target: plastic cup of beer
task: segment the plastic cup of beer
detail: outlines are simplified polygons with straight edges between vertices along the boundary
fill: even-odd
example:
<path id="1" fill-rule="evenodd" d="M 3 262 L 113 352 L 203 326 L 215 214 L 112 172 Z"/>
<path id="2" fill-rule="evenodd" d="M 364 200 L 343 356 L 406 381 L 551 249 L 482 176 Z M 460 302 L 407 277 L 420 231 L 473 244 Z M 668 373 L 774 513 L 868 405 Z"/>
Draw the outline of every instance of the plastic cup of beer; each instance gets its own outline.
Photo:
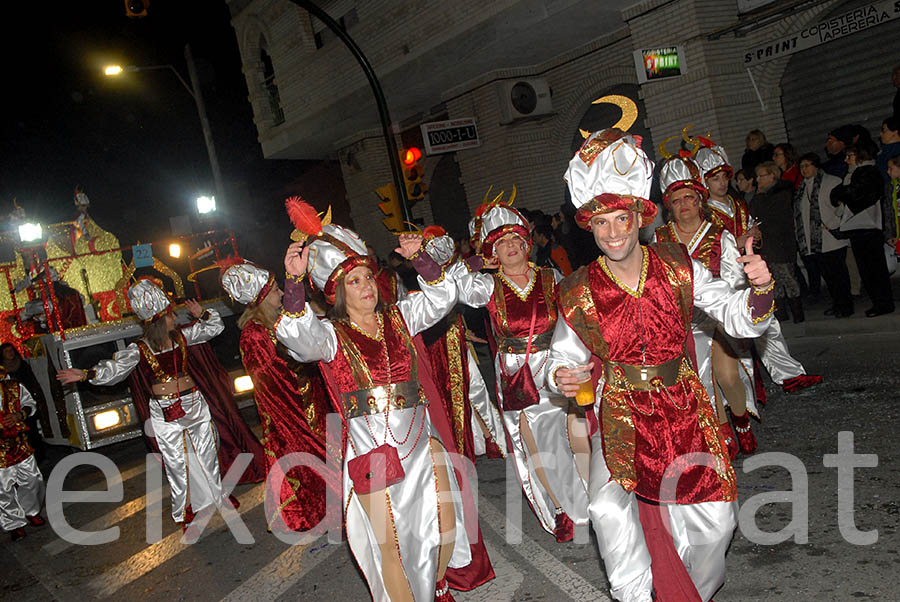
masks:
<path id="1" fill-rule="evenodd" d="M 595 393 L 590 368 L 586 366 L 578 366 L 572 368 L 570 374 L 575 380 L 579 387 L 575 397 L 577 405 L 582 406 L 591 405 L 595 400 Z"/>

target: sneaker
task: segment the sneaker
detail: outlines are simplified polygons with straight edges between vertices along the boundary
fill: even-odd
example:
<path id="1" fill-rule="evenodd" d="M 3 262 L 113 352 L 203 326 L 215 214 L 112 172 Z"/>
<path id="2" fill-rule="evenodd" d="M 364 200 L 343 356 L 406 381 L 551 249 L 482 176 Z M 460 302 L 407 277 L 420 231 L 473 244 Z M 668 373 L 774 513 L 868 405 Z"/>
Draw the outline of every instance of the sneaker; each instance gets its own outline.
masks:
<path id="1" fill-rule="evenodd" d="M 436 583 L 435 602 L 455 602 L 455 600 L 451 594 L 447 580 L 445 578 Z"/>
<path id="2" fill-rule="evenodd" d="M 26 518 L 32 526 L 37 527 L 41 527 L 45 525 L 47 521 L 39 514 L 31 516 L 26 516 Z"/>
<path id="3" fill-rule="evenodd" d="M 725 442 L 728 453 L 731 460 L 736 459 L 739 453 L 739 446 L 733 431 L 729 423 L 727 422 L 719 424 L 720 432 Z"/>
<path id="4" fill-rule="evenodd" d="M 787 393 L 794 393 L 811 386 L 821 383 L 824 378 L 820 375 L 812 375 L 804 374 L 785 380 L 782 384 L 782 389 Z"/>
<path id="5" fill-rule="evenodd" d="M 10 537 L 13 542 L 17 541 L 25 537 L 26 533 L 23 526 L 10 531 Z"/>
<path id="6" fill-rule="evenodd" d="M 571 541 L 574 539 L 574 523 L 561 508 L 557 508 L 556 511 L 554 535 L 555 535 L 557 543 L 563 543 Z"/>

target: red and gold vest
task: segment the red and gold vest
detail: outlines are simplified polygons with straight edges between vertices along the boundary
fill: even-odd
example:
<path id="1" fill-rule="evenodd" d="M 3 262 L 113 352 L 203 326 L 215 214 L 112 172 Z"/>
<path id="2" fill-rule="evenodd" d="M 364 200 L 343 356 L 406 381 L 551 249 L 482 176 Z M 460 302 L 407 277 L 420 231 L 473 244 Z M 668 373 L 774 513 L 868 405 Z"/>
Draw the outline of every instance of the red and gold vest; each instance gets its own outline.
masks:
<path id="1" fill-rule="evenodd" d="M 33 449 L 28 441 L 27 432 L 28 428 L 24 422 L 18 422 L 16 425 L 0 432 L 0 468 L 7 468 L 23 461 L 33 454 Z M 18 381 L 12 380 L 2 380 L 0 384 L 0 391 L 2 391 L 2 400 L 0 400 L 0 416 L 6 416 L 22 410 L 19 385 Z"/>
<path id="2" fill-rule="evenodd" d="M 711 204 L 706 205 L 710 212 L 711 221 L 715 224 L 729 231 L 736 239 L 746 233 L 749 228 L 750 213 L 749 208 L 745 200 L 728 195 L 727 198 L 731 203 L 734 212 L 734 216 L 729 216 Z"/>
<path id="3" fill-rule="evenodd" d="M 720 277 L 722 248 L 721 241 L 722 234 L 725 230 L 722 226 L 712 223 L 703 233 L 699 241 L 693 241 L 687 247 L 691 257 L 701 263 L 712 272 L 715 277 Z M 672 221 L 665 225 L 658 228 L 655 233 L 658 242 L 683 244 L 679 239 L 675 230 L 675 226 Z M 705 221 L 699 229 L 705 228 Z M 692 252 L 690 246 L 695 246 Z"/>
<path id="4" fill-rule="evenodd" d="M 704 389 L 689 361 L 684 360 L 677 384 L 654 391 L 628 390 L 604 385 L 601 401 L 601 427 L 604 455 L 612 478 L 627 491 L 633 491 L 645 498 L 665 502 L 691 503 L 736 500 L 736 478 L 718 429 L 718 422 Z M 604 269 L 599 260 L 581 268 L 560 284 L 559 301 L 563 317 L 592 354 L 604 361 L 630 365 L 657 366 L 686 355 L 686 345 L 693 308 L 693 271 L 686 249 L 682 244 L 662 243 L 646 247 L 646 263 L 637 294 L 629 293 Z M 712 471 L 701 466 L 688 466 L 684 471 L 672 496 L 660 490 L 666 469 L 683 455 L 697 452 L 711 454 L 714 463 Z"/>
<path id="5" fill-rule="evenodd" d="M 556 285 L 553 270 L 549 268 L 536 268 L 538 273 L 532 280 L 531 285 L 522 298 L 500 273 L 493 274 L 494 281 L 494 292 L 487 306 L 495 336 L 499 340 L 507 338 L 528 338 L 533 311 L 536 311 L 534 336 L 544 333 L 552 333 L 557 320 Z"/>

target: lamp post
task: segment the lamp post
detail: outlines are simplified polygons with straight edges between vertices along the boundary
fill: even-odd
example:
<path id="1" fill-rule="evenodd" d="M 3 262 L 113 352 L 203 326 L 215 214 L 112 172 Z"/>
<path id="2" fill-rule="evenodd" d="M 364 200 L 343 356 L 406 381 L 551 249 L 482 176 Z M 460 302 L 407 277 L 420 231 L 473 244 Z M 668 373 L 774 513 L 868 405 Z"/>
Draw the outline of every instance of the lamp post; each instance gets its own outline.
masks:
<path id="1" fill-rule="evenodd" d="M 159 70 L 170 70 L 175 76 L 195 102 L 197 108 L 206 145 L 215 186 L 216 196 L 220 199 L 224 198 L 222 179 L 214 143 L 196 70 L 190 45 L 185 44 L 185 58 L 191 83 L 187 82 L 172 65 L 128 66 L 109 66 L 104 69 L 104 74 L 108 76 L 117 76 L 124 73 Z"/>

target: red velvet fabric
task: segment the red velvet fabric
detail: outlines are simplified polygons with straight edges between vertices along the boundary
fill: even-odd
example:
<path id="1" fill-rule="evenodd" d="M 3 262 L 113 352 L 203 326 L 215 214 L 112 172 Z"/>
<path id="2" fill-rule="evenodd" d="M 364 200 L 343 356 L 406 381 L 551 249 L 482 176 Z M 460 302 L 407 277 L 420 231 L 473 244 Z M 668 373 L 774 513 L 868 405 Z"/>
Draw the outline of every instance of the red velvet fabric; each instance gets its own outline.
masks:
<path id="1" fill-rule="evenodd" d="M 241 331 L 240 348 L 244 367 L 254 382 L 254 397 L 263 427 L 262 444 L 265 448 L 267 473 L 280 470 L 277 460 L 288 454 L 306 452 L 324 461 L 326 457 L 325 436 L 325 422 L 329 407 L 324 387 L 314 366 L 293 366 L 305 372 L 308 389 L 304 392 L 298 375 L 288 362 L 289 358 L 272 339 L 267 328 L 256 322 L 249 322 Z M 304 467 L 295 467 L 288 471 L 278 492 L 272 489 L 275 478 L 267 481 L 267 495 L 271 495 L 281 509 L 280 514 L 288 530 L 305 531 L 316 526 L 325 517 L 326 503 L 325 486 L 331 487 L 340 498 L 342 487 L 340 470 L 326 474 Z M 314 410 L 314 424 L 310 424 L 305 407 L 310 402 Z M 271 528 L 277 527 L 276 516 L 266 516 Z"/>
<path id="2" fill-rule="evenodd" d="M 670 528 L 668 512 L 664 506 L 650 503 L 638 498 L 639 515 L 651 561 L 652 578 L 657 602 L 703 602 L 682 561 L 675 550 Z"/>
<path id="3" fill-rule="evenodd" d="M 544 292 L 541 275 L 538 273 L 534 284 L 528 296 L 523 300 L 505 283 L 499 277 L 494 281 L 502 286 L 495 285 L 493 295 L 487 306 L 491 320 L 492 327 L 495 337 L 528 337 L 530 330 L 534 303 L 537 302 L 536 316 L 534 335 L 538 335 L 553 329 L 557 318 L 556 307 L 548 308 L 547 298 L 555 299 L 555 290 Z M 505 315 L 500 315 L 496 298 L 497 294 L 503 294 L 506 310 Z"/>
<path id="4" fill-rule="evenodd" d="M 373 383 L 379 385 L 409 381 L 411 377 L 411 358 L 402 335 L 391 327 L 391 320 L 386 312 L 381 312 L 384 328 L 385 345 L 343 322 L 334 322 L 335 328 L 340 328 L 345 335 L 356 344 L 363 358 L 378 358 L 374 361 L 368 363 Z M 355 381 L 350 365 L 343 353 L 338 353 L 330 364 L 335 378 L 338 393 L 349 393 L 360 389 L 361 385 Z M 387 368 L 383 359 L 385 346 L 388 350 L 389 368 Z"/>
<path id="5" fill-rule="evenodd" d="M 375 275 L 375 279 L 378 290 L 379 300 L 385 305 L 395 304 L 398 299 L 398 295 L 397 276 L 395 272 L 386 268 L 381 268 Z"/>
<path id="6" fill-rule="evenodd" d="M 740 198 L 734 198 L 729 195 L 727 198 L 731 201 L 733 206 L 735 215 L 730 217 L 720 211 L 711 205 L 708 205 L 710 212 L 712 222 L 731 232 L 734 237 L 737 238 L 744 234 L 749 228 L 749 222 L 750 214 L 747 202 Z"/>
<path id="7" fill-rule="evenodd" d="M 262 481 L 265 477 L 265 467 L 263 447 L 243 420 L 232 396 L 230 379 L 207 342 L 188 346 L 188 361 L 187 372 L 194 380 L 209 405 L 212 419 L 219 434 L 219 448 L 218 452 L 221 475 L 224 476 L 239 453 L 248 452 L 253 454 L 253 460 L 244 472 L 238 483 L 253 483 Z M 150 392 L 155 376 L 143 356 L 138 366 L 129 377 L 132 398 L 142 422 L 149 419 Z M 157 356 L 163 368 L 172 364 L 171 351 Z M 147 438 L 151 449 L 158 452 L 158 447 L 154 438 Z"/>
<path id="8" fill-rule="evenodd" d="M 467 346 L 465 338 L 465 327 L 459 314 L 448 317 L 422 334 L 431 364 L 434 381 L 442 400 L 442 404 L 448 420 L 454 434 L 454 442 L 463 441 L 463 448 L 459 451 L 473 462 L 475 458 L 473 434 L 471 424 L 471 406 L 469 402 L 469 382 Z M 459 353 L 450 358 L 448 346 L 450 335 L 455 338 L 453 346 Z M 454 408 L 454 386 L 460 389 L 456 392 L 463 402 L 461 408 Z"/>
<path id="9" fill-rule="evenodd" d="M 641 296 L 636 298 L 625 292 L 603 271 L 598 261 L 589 266 L 589 280 L 604 339 L 609 344 L 608 357 L 613 362 L 634 365 L 659 365 L 683 355 L 687 336 L 672 286 L 669 282 L 662 261 L 653 250 L 648 248 L 649 258 L 646 278 Z M 635 432 L 634 466 L 637 477 L 636 494 L 658 502 L 661 496 L 660 485 L 667 467 L 683 454 L 692 451 L 710 451 L 698 417 L 698 406 L 701 400 L 690 382 L 684 381 L 661 392 L 635 391 L 628 394 L 628 404 L 631 408 Z M 687 503 L 723 500 L 721 481 L 715 471 L 699 466 L 690 466 L 684 471 L 678 482 L 675 499 L 666 499 L 661 501 Z"/>
<path id="10" fill-rule="evenodd" d="M 721 271 L 721 237 L 724 230 L 721 226 L 713 224 L 707 231 L 690 256 L 700 262 L 718 278 Z M 675 232 L 673 221 L 656 229 L 656 237 L 658 242 L 666 242 L 681 243 Z"/>

